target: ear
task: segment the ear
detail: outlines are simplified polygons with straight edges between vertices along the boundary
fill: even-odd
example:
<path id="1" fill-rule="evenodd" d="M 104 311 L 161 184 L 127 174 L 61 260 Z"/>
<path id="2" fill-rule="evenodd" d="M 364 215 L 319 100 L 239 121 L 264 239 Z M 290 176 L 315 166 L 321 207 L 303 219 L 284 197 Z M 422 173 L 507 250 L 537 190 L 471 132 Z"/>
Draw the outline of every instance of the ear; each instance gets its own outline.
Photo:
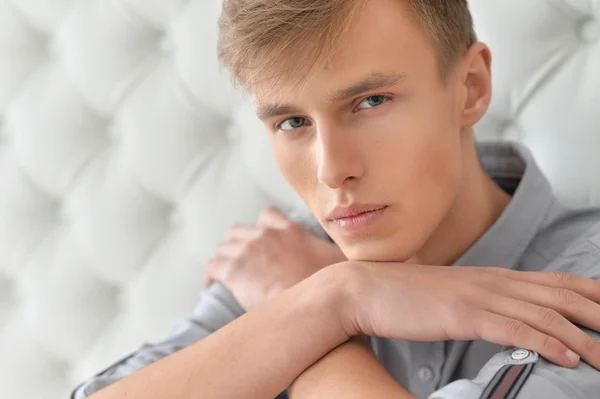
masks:
<path id="1" fill-rule="evenodd" d="M 491 53 L 489 49 L 485 44 L 478 42 L 473 45 L 468 51 L 463 58 L 462 65 L 462 72 L 461 76 L 465 94 L 462 112 L 462 123 L 463 127 L 471 127 L 477 123 L 483 116 L 487 110 L 490 104 L 492 91 L 491 74 Z"/>

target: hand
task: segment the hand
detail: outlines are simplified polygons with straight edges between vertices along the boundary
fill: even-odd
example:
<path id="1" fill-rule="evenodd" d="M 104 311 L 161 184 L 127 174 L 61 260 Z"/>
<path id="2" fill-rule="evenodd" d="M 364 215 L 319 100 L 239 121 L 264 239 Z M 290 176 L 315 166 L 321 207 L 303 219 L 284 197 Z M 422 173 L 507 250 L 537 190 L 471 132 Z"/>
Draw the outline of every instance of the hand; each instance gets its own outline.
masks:
<path id="1" fill-rule="evenodd" d="M 414 341 L 483 340 L 502 345 L 522 347 L 533 350 L 554 363 L 566 367 L 575 367 L 579 360 L 578 354 L 593 367 L 600 369 L 600 344 L 575 325 L 575 323 L 600 332 L 600 282 L 565 273 L 535 272 L 520 272 L 498 268 L 478 267 L 454 267 L 409 265 L 398 263 L 343 262 L 330 270 L 338 276 L 345 276 L 347 288 L 344 295 L 350 295 L 349 305 L 343 312 L 348 323 L 346 327 L 349 337 L 360 334 Z"/>
<path id="2" fill-rule="evenodd" d="M 269 208 L 262 212 L 256 226 L 238 225 L 232 227 L 226 240 L 218 246 L 213 258 L 206 264 L 206 286 L 217 280 L 231 291 L 241 305 L 247 310 L 259 304 L 295 284 L 303 280 L 324 267 L 346 260 L 338 246 L 315 236 L 300 225 L 291 221 L 274 208 Z"/>

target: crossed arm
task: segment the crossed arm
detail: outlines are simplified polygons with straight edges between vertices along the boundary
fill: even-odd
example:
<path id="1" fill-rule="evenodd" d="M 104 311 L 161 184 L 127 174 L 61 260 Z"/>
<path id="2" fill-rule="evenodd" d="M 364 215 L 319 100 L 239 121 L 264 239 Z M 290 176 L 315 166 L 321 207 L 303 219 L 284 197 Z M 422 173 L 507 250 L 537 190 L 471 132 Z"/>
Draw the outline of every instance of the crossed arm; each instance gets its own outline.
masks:
<path id="1" fill-rule="evenodd" d="M 372 397 L 403 399 L 415 399 L 412 395 L 397 383 L 393 379 L 373 355 L 366 341 L 358 338 L 354 338 L 335 349 L 308 369 L 299 377 L 294 382 L 288 391 L 291 399 L 315 399 L 327 397 L 341 397 L 349 399 L 362 399 Z"/>
<path id="2" fill-rule="evenodd" d="M 430 286 L 464 281 L 464 273 L 470 272 L 469 268 L 443 268 L 415 266 L 415 270 L 365 264 L 340 264 L 324 269 L 266 302 L 204 339 L 125 378 L 93 395 L 93 399 L 139 398 L 150 399 L 188 399 L 200 397 L 209 399 L 272 398 L 289 387 L 293 398 L 317 398 L 342 395 L 349 398 L 380 397 L 403 399 L 412 398 L 404 389 L 395 383 L 369 352 L 368 346 L 355 337 L 364 335 L 411 339 L 416 334 L 425 339 L 444 340 L 443 331 L 435 328 L 447 310 L 443 305 L 451 300 L 444 295 L 431 303 L 431 292 L 417 286 L 423 284 Z M 471 310 L 462 319 L 459 312 L 450 317 L 461 326 L 446 339 L 478 339 L 474 335 L 462 336 L 470 320 L 476 319 L 481 338 L 507 345 L 526 346 L 566 367 L 573 367 L 578 363 L 568 359 L 563 344 L 552 337 L 560 336 L 574 348 L 583 347 L 579 352 L 589 363 L 574 370 L 560 369 L 561 382 L 580 381 L 573 389 L 581 397 L 598 388 L 596 367 L 600 364 L 600 345 L 590 337 L 598 338 L 597 334 L 588 335 L 570 324 L 563 324 L 560 318 L 555 319 L 554 327 L 548 327 L 547 319 L 534 320 L 524 313 L 520 316 L 549 333 L 547 337 L 517 320 L 488 326 L 487 321 L 495 319 L 494 315 L 481 316 L 476 310 Z M 509 274 L 524 279 L 540 280 L 551 286 L 570 288 L 598 299 L 598 282 L 574 276 L 567 280 L 552 274 L 525 274 Z M 598 304 L 581 297 L 578 303 L 565 310 L 586 325 L 596 326 Z M 529 384 L 523 390 L 553 389 L 549 397 L 539 392 L 526 397 L 573 398 L 547 382 L 541 374 L 535 384 Z M 413 313 L 403 310 L 402 300 L 419 294 L 415 302 L 428 307 L 427 311 Z M 451 294 L 455 297 L 475 289 L 475 285 Z M 477 279 L 488 273 L 506 273 L 479 269 Z M 556 371 L 558 366 L 545 365 L 546 374 Z M 374 280 L 377 296 L 367 287 Z M 580 382 L 583 375 L 588 376 L 585 383 Z M 506 280 L 502 285 L 518 283 Z M 536 311 L 539 317 L 549 313 Z M 471 383 L 463 380 L 463 387 Z M 554 306 L 563 307 L 558 301 Z"/>
<path id="3" fill-rule="evenodd" d="M 290 386 L 293 398 L 327 397 L 331 394 L 341 394 L 349 398 L 364 398 L 380 392 L 385 397 L 402 399 L 411 397 L 395 383 L 370 353 L 368 347 L 357 338 L 349 340 L 343 321 L 345 293 L 343 280 L 327 272 L 306 280 L 283 293 L 277 299 L 255 309 L 208 337 L 187 348 L 149 366 L 91 396 L 92 399 L 138 398 L 153 399 L 165 398 L 180 399 L 196 398 L 201 391 L 203 398 L 237 399 L 241 397 L 256 398 L 272 398 Z"/>
<path id="4" fill-rule="evenodd" d="M 216 332 L 185 348 L 136 372 L 91 396 L 95 399 L 138 398 L 151 399 L 174 398 L 273 398 L 288 387 L 293 399 L 329 397 L 334 395 L 355 398 L 379 396 L 402 399 L 413 397 L 393 380 L 357 336 L 366 335 L 416 341 L 470 340 L 479 339 L 510 346 L 522 346 L 535 350 L 555 364 L 573 368 L 579 363 L 566 348 L 571 348 L 587 362 L 571 374 L 561 368 L 560 373 L 578 381 L 582 374 L 595 377 L 600 366 L 600 337 L 591 331 L 588 336 L 569 320 L 599 332 L 600 286 L 598 282 L 572 275 L 557 273 L 524 273 L 495 268 L 465 268 L 355 262 L 340 262 L 340 254 L 320 240 L 282 220 L 277 221 L 283 224 L 276 229 L 259 229 L 260 235 L 243 225 L 233 237 L 245 236 L 249 243 L 241 253 L 234 242 L 219 248 L 217 252 L 220 262 L 212 262 L 210 277 L 224 285 L 249 312 Z M 590 383 L 579 388 L 597 391 L 597 384 Z M 543 379 L 531 389 L 549 386 Z"/>
<path id="5" fill-rule="evenodd" d="M 238 319 L 205 339 L 150 366 L 92 395 L 92 399 L 139 398 L 160 398 L 185 399 L 196 397 L 198 392 L 202 392 L 202 398 L 237 399 L 241 397 L 256 398 L 272 398 L 292 384 L 291 394 L 293 398 L 329 397 L 329 393 L 341 394 L 349 398 L 365 398 L 376 392 L 391 398 L 412 398 L 398 386 L 378 363 L 363 341 L 357 338 L 349 340 L 340 317 L 345 295 L 337 278 L 331 278 L 331 273 L 322 273 L 320 277 L 307 280 L 285 292 L 275 301 L 271 301 Z M 316 296 L 315 291 L 323 295 Z"/>
<path id="6" fill-rule="evenodd" d="M 155 363 L 92 395 L 92 399 L 112 399 L 125 397 L 155 399 L 163 398 L 186 399 L 195 397 L 202 391 L 202 398 L 237 399 L 241 397 L 256 398 L 273 398 L 295 382 L 295 397 L 322 397 L 323 389 L 337 389 L 348 385 L 346 371 L 358 375 L 358 361 L 368 361 L 376 367 L 367 368 L 361 363 L 360 374 L 366 378 L 374 377 L 397 389 L 382 370 L 363 344 L 348 340 L 340 314 L 345 299 L 339 278 L 335 278 L 329 273 L 320 273 L 319 277 L 306 280 L 283 293 L 274 301 L 270 301 L 246 314 L 205 339 L 185 349 Z M 335 367 L 342 358 L 351 358 L 356 362 L 348 363 L 345 370 Z M 328 383 L 325 387 L 319 373 L 328 369 Z M 361 383 L 359 386 L 372 392 L 373 387 Z M 310 387 L 310 382 L 317 382 L 321 386 Z M 302 379 L 296 379 L 306 371 Z"/>

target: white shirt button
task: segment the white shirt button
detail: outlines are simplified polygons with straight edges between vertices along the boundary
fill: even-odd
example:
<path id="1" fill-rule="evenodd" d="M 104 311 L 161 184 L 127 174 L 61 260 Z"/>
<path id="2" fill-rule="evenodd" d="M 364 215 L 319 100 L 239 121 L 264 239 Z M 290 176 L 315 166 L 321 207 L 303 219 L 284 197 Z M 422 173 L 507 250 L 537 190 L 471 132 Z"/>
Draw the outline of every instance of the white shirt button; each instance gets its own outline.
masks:
<path id="1" fill-rule="evenodd" d="M 429 382 L 433 379 L 434 375 L 433 371 L 430 367 L 424 366 L 425 367 L 421 367 L 418 371 L 418 376 L 421 381 L 425 382 Z"/>
<path id="2" fill-rule="evenodd" d="M 528 350 L 524 349 L 517 349 L 512 352 L 511 357 L 514 360 L 523 360 L 529 357 L 530 356 L 530 352 Z"/>

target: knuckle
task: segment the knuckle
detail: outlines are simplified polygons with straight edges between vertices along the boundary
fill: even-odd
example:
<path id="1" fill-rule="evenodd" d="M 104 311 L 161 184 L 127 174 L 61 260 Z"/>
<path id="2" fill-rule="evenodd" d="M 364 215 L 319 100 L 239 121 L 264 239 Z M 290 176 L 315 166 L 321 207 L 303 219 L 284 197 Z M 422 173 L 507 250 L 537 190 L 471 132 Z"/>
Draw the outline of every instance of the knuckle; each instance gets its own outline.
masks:
<path id="1" fill-rule="evenodd" d="M 256 226 L 258 227 L 257 236 L 258 238 L 263 237 L 267 234 L 270 229 L 269 227 L 265 226 Z"/>
<path id="2" fill-rule="evenodd" d="M 505 322 L 505 331 L 512 337 L 517 337 L 521 335 L 525 330 L 526 326 L 523 322 L 518 320 L 511 319 Z"/>
<path id="3" fill-rule="evenodd" d="M 567 282 L 571 282 L 573 279 L 573 274 L 567 272 L 557 271 L 556 272 L 552 272 L 554 279 L 560 282 L 567 283 Z"/>
<path id="4" fill-rule="evenodd" d="M 261 211 L 259 215 L 259 220 L 264 220 L 270 218 L 276 211 L 274 207 L 273 206 L 269 206 Z"/>
<path id="5" fill-rule="evenodd" d="M 595 339 L 588 335 L 584 344 L 584 351 L 587 353 L 597 353 L 599 348 L 600 348 L 600 345 Z"/>
<path id="6" fill-rule="evenodd" d="M 269 227 L 261 227 L 259 234 L 259 238 L 260 238 L 265 240 L 274 238 L 275 234 L 275 230 L 273 228 Z"/>
<path id="7" fill-rule="evenodd" d="M 575 292 L 568 289 L 562 288 L 560 288 L 556 290 L 556 295 L 559 302 L 559 303 L 569 305 L 573 305 L 579 302 L 580 296 Z"/>
<path id="8" fill-rule="evenodd" d="M 548 335 L 543 335 L 543 336 L 541 343 L 540 342 L 541 348 L 540 352 L 545 353 L 551 353 L 556 352 L 560 345 L 555 339 Z"/>
<path id="9" fill-rule="evenodd" d="M 548 308 L 541 308 L 538 313 L 538 318 L 539 320 L 544 326 L 549 327 L 553 326 L 556 322 L 560 316 L 560 314 L 556 311 L 552 309 Z"/>
<path id="10" fill-rule="evenodd" d="M 284 229 L 288 231 L 297 231 L 301 230 L 302 226 L 301 225 L 290 220 L 284 220 L 286 221 L 282 221 L 283 230 Z"/>

